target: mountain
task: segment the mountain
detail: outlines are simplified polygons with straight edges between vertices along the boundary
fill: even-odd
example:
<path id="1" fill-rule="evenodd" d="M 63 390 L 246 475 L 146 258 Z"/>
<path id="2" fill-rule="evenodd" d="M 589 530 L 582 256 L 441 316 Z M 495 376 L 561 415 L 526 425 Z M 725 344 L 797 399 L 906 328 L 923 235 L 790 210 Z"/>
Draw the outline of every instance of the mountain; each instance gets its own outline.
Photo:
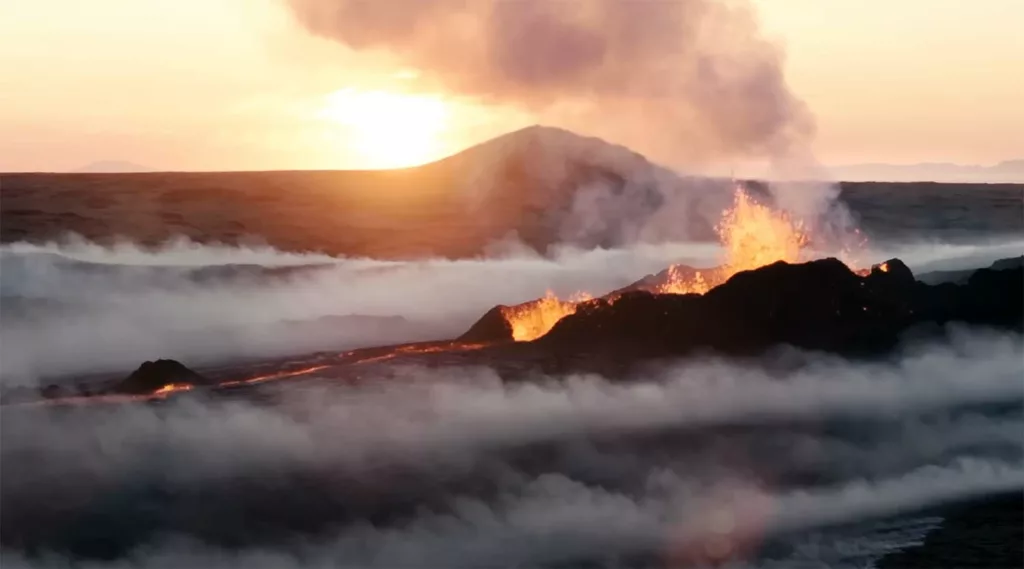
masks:
<path id="1" fill-rule="evenodd" d="M 462 258 L 528 248 L 546 255 L 563 246 L 608 248 L 638 242 L 717 240 L 713 226 L 733 200 L 733 181 L 675 173 L 624 147 L 556 128 L 535 125 L 493 139 L 436 162 L 403 169 L 352 171 L 161 172 L 90 175 L 49 173 L 3 173 L 0 241 L 46 242 L 73 233 L 103 244 L 122 238 L 153 246 L 181 236 L 202 243 L 266 243 L 278 249 L 385 258 L 436 256 Z M 885 183 L 843 183 L 841 196 L 870 238 L 905 238 L 977 231 L 1015 233 L 1020 231 L 1020 189 L 1004 186 Z M 146 167 L 121 163 L 97 163 L 80 171 L 123 171 Z M 766 185 L 749 183 L 750 193 L 767 194 Z M 1017 163 L 1006 163 L 999 168 L 1012 172 Z"/>
<path id="2" fill-rule="evenodd" d="M 153 172 L 158 170 L 153 168 L 135 163 L 126 161 L 96 161 L 71 171 L 77 173 L 130 173 Z"/>
<path id="3" fill-rule="evenodd" d="M 645 234 L 671 232 L 675 238 L 699 240 L 714 238 L 712 222 L 732 198 L 730 181 L 685 177 L 649 161 L 643 156 L 623 146 L 553 127 L 532 126 L 492 139 L 439 162 L 427 166 L 456 172 L 452 187 L 459 188 L 471 212 L 483 225 L 499 229 L 500 234 L 515 233 L 521 241 L 539 251 L 544 251 L 553 243 L 570 244 L 581 247 L 612 247 L 641 239 Z M 713 210 L 714 216 L 703 215 Z"/>
<path id="4" fill-rule="evenodd" d="M 624 147 L 552 127 L 536 126 L 506 134 L 439 161 L 415 167 L 390 170 L 340 171 L 180 172 L 110 174 L 101 177 L 60 174 L 4 174 L 2 241 L 54 239 L 69 231 L 100 242 L 117 235 L 154 245 L 180 235 L 201 242 L 235 243 L 250 235 L 285 250 L 319 250 L 332 253 L 381 257 L 473 256 L 488 252 L 492 243 L 519 242 L 543 254 L 562 244 L 588 248 L 617 246 L 656 233 L 684 240 L 705 240 L 714 237 L 712 223 L 732 198 L 728 180 L 685 179 Z M 90 165 L 89 171 L 127 170 L 130 166 Z"/>
<path id="5" fill-rule="evenodd" d="M 977 165 L 963 165 L 951 163 L 925 163 L 901 165 L 895 164 L 869 163 L 830 167 L 829 169 L 834 179 L 853 182 L 862 181 L 895 182 L 922 182 L 929 181 L 947 183 L 1024 183 L 1024 159 L 1004 161 L 991 166 Z"/>

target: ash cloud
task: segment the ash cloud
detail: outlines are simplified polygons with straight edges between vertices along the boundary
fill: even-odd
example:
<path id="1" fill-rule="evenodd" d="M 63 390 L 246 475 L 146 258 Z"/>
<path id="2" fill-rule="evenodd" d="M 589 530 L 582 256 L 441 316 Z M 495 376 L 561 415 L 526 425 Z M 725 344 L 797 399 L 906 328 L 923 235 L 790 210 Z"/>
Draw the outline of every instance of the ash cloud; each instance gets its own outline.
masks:
<path id="1" fill-rule="evenodd" d="M 159 405 L 68 409 L 10 408 L 3 412 L 0 491 L 4 566 L 61 567 L 61 545 L 89 549 L 115 545 L 95 567 L 526 566 L 693 554 L 726 537 L 738 556 L 756 555 L 759 544 L 809 529 L 908 512 L 952 500 L 1024 488 L 1021 449 L 1020 337 L 970 332 L 868 366 L 808 355 L 810 365 L 800 373 L 783 376 L 720 361 L 680 363 L 624 384 L 597 377 L 551 377 L 537 384 L 505 385 L 488 369 L 399 369 L 395 381 L 319 388 L 314 384 L 291 384 L 273 396 L 274 404 L 206 399 L 198 393 Z M 26 548 L 39 534 L 49 532 L 48 549 Z M 103 539 L 75 543 L 77 532 Z M 53 523 L 53 519 L 78 520 L 79 526 Z"/>
<path id="2" fill-rule="evenodd" d="M 584 2 L 442 0 L 371 2 L 363 0 L 287 0 L 298 21 L 311 32 L 357 51 L 385 51 L 450 91 L 486 101 L 546 112 L 568 107 L 612 130 L 615 138 L 629 142 L 638 133 L 648 145 L 661 146 L 690 161 L 739 156 L 786 156 L 803 147 L 813 132 L 813 121 L 803 103 L 790 91 L 784 75 L 781 50 L 762 36 L 752 7 L 745 1 L 690 0 L 669 2 L 622 2 L 618 0 L 592 0 Z"/>
<path id="3" fill-rule="evenodd" d="M 811 143 L 815 129 L 812 114 L 787 85 L 781 48 L 762 35 L 754 9 L 747 0 L 716 0 L 551 2 L 546 0 L 443 0 L 371 2 L 364 0 L 286 0 L 297 19 L 310 33 L 329 39 L 355 52 L 384 52 L 423 73 L 425 86 L 439 86 L 447 91 L 487 102 L 530 109 L 551 123 L 637 148 L 661 163 L 696 172 L 724 169 L 735 164 L 767 163 L 772 178 L 820 180 L 811 184 L 774 183 L 770 189 L 778 206 L 808 221 L 820 238 L 839 250 L 851 244 L 854 222 L 812 154 Z M 630 170 L 622 183 L 600 181 L 580 188 L 572 206 L 574 220 L 565 235 L 607 233 L 609 224 L 631 226 L 624 231 L 661 239 L 673 237 L 695 217 L 703 217 L 702 226 L 714 226 L 719 213 L 706 214 L 706 201 L 695 184 L 668 179 L 649 164 L 643 171 Z M 544 145 L 568 161 L 585 144 L 549 134 L 555 141 Z M 673 223 L 666 224 L 635 208 L 654 194 Z M 531 161 L 533 171 L 552 171 L 544 161 Z"/>

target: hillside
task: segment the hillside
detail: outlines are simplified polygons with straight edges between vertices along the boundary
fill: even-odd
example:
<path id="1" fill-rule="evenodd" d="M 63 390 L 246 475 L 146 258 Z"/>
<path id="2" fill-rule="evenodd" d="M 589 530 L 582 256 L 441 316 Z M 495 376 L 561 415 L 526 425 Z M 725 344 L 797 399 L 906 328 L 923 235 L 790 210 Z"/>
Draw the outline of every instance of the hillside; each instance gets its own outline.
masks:
<path id="1" fill-rule="evenodd" d="M 732 198 L 731 181 L 679 176 L 620 146 L 549 127 L 532 127 L 504 135 L 437 162 L 414 168 L 371 171 L 289 171 L 201 173 L 13 173 L 0 175 L 0 241 L 51 241 L 72 232 L 102 243 L 124 238 L 152 246 L 181 235 L 198 242 L 242 243 L 265 242 L 279 249 L 394 258 L 428 255 L 462 257 L 482 254 L 494 242 L 513 236 L 541 253 L 563 243 L 584 247 L 610 247 L 640 240 L 713 240 L 712 227 Z M 843 184 L 842 199 L 850 206 L 865 231 L 874 238 L 920 237 L 921 233 L 970 238 L 971 227 L 980 232 L 1024 233 L 1023 186 L 1008 185 L 859 183 Z"/>

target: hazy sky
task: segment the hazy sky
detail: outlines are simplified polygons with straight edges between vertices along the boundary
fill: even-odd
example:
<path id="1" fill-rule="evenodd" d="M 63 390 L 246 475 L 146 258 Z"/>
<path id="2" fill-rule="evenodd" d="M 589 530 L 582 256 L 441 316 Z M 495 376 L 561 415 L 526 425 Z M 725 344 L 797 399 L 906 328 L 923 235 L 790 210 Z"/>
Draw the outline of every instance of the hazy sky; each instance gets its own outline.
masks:
<path id="1" fill-rule="evenodd" d="M 337 44 L 307 35 L 280 0 L 0 0 L 0 171 L 72 169 L 98 160 L 123 160 L 166 169 L 253 169 L 387 167 L 434 159 L 503 132 L 552 117 L 535 117 L 517 109 L 487 107 L 447 92 L 423 92 L 414 72 L 387 58 L 349 52 Z M 986 164 L 1024 156 L 1024 43 L 1018 33 L 1024 17 L 1024 0 L 755 0 L 765 33 L 785 47 L 787 76 L 795 94 L 804 99 L 817 119 L 816 155 L 824 163 L 945 161 Z"/>

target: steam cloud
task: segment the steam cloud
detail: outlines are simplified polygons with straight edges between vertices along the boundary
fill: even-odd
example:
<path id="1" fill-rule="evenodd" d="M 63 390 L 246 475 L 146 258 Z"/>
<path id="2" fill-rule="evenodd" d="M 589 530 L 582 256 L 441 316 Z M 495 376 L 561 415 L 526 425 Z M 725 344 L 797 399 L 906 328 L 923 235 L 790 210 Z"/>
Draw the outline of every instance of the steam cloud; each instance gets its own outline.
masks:
<path id="1" fill-rule="evenodd" d="M 312 33 L 335 41 L 355 51 L 385 51 L 423 74 L 427 82 L 462 95 L 536 111 L 556 124 L 638 148 L 660 162 L 692 170 L 744 161 L 767 161 L 773 178 L 826 180 L 810 151 L 815 122 L 803 102 L 790 91 L 785 78 L 781 49 L 762 36 L 753 7 L 745 0 L 716 0 L 551 2 L 546 0 L 410 0 L 379 2 L 360 0 L 286 0 L 300 23 Z M 603 181 L 582 189 L 573 204 L 576 232 L 590 233 L 609 224 L 632 223 L 645 217 L 634 210 L 654 193 L 677 229 L 702 206 L 702 196 L 677 191 L 679 184 L 650 168 L 627 171 L 623 188 Z M 775 183 L 770 188 L 778 206 L 807 221 L 820 241 L 847 246 L 854 223 L 844 205 L 837 203 L 838 189 L 823 182 L 807 184 Z M 661 238 L 679 231 L 655 219 L 642 232 Z M 580 154 L 580 142 L 560 140 L 562 157 Z M 530 160 L 530 170 L 548 169 L 543 160 Z"/>
<path id="2" fill-rule="evenodd" d="M 9 409 L 2 416 L 2 518 L 5 540 L 63 526 L 34 522 L 64 515 L 102 526 L 129 515 L 139 524 L 108 535 L 145 545 L 117 561 L 94 567 L 138 567 L 517 566 L 689 556 L 707 551 L 709 544 L 752 555 L 763 541 L 798 543 L 810 529 L 834 525 L 835 550 L 816 549 L 812 561 L 866 566 L 865 559 L 852 560 L 843 540 L 869 536 L 870 518 L 890 516 L 961 498 L 1023 489 L 1019 368 L 1022 355 L 1019 337 L 972 333 L 903 354 L 888 364 L 855 365 L 836 359 L 815 360 L 796 376 L 773 377 L 756 368 L 718 361 L 690 362 L 623 385 L 595 377 L 552 377 L 538 384 L 504 385 L 489 370 L 409 368 L 396 381 L 326 389 L 298 382 L 279 392 L 274 406 L 187 396 L 164 405 L 54 411 L 39 408 Z M 54 567 L 62 565 L 58 552 L 30 558 L 10 549 L 3 552 L 4 567 Z M 289 523 L 332 522 L 295 542 Z M 876 555 L 890 546 L 881 535 L 854 555 Z M 798 546 L 779 563 L 792 566 L 803 553 Z M 206 514 L 192 516 L 200 502 Z"/>
<path id="3" fill-rule="evenodd" d="M 151 250 L 128 243 L 105 247 L 79 240 L 61 244 L 33 245 L 19 242 L 0 246 L 0 362 L 0 383 L 30 385 L 59 376 L 99 372 L 127 373 L 145 359 L 172 357 L 193 365 L 214 364 L 249 357 L 270 357 L 457 336 L 493 305 L 518 303 L 542 296 L 548 288 L 563 297 L 582 290 L 601 295 L 678 262 L 702 268 L 719 264 L 720 248 L 708 244 L 678 243 L 633 246 L 627 249 L 586 251 L 564 248 L 545 258 L 528 251 L 496 251 L 491 257 L 457 260 L 427 259 L 409 263 L 281 252 L 273 249 L 201 245 L 182 239 Z M 933 244 L 876 251 L 865 263 L 899 256 L 916 268 L 918 261 L 933 269 L 981 266 L 999 257 L 1018 254 L 1020 241 L 939 247 Z"/>
<path id="4" fill-rule="evenodd" d="M 602 294 L 675 262 L 714 263 L 714 247 L 677 244 L 612 251 L 565 250 L 546 259 L 523 251 L 494 258 L 401 262 L 295 254 L 271 250 L 198 245 L 182 239 L 150 252 L 126 242 L 108 249 L 83 241 L 60 245 L 7 244 L 0 247 L 0 290 L 4 320 L 0 330 L 0 379 L 6 384 L 27 384 L 65 374 L 131 370 L 146 358 L 169 357 L 183 359 L 193 365 L 242 357 L 266 357 L 458 336 L 493 305 L 523 302 L 543 295 L 547 289 L 566 296 L 582 289 Z"/>
<path id="5" fill-rule="evenodd" d="M 660 146 L 695 162 L 734 156 L 769 156 L 779 158 L 803 151 L 814 124 L 803 104 L 789 90 L 783 73 L 781 51 L 761 36 L 753 9 L 744 1 L 691 0 L 667 2 L 624 2 L 617 0 L 591 0 L 586 2 L 421 0 L 374 2 L 362 0 L 287 0 L 300 22 L 314 34 L 329 38 L 355 50 L 384 50 L 451 91 L 491 102 L 515 105 L 539 111 L 568 108 L 615 130 L 616 140 L 643 139 L 646 147 Z"/>

